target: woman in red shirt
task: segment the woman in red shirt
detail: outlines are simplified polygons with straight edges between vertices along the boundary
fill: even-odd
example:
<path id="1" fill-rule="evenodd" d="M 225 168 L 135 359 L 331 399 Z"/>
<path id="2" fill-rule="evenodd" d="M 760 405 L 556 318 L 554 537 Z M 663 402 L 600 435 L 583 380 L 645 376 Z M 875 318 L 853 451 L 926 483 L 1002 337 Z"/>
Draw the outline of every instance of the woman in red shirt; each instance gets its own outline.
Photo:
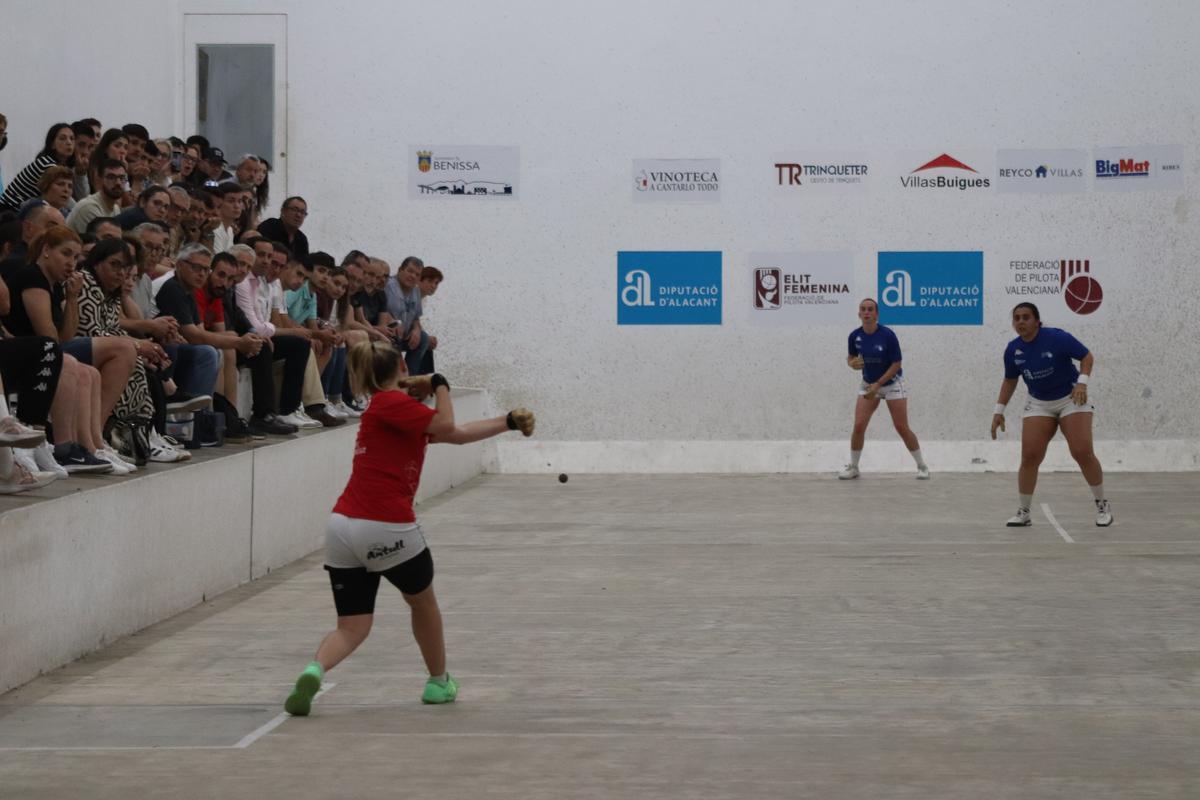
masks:
<path id="1" fill-rule="evenodd" d="M 375 600 L 381 576 L 398 588 L 411 608 L 413 632 L 430 675 L 421 698 L 425 704 L 453 702 L 459 687 L 446 671 L 442 620 L 432 586 L 433 562 L 412 508 L 428 443 L 467 444 L 517 429 L 529 437 L 534 430 L 534 415 L 526 409 L 517 409 L 504 416 L 456 425 L 447 381 L 439 374 L 408 379 L 404 359 L 390 344 L 378 342 L 357 344 L 348 353 L 348 372 L 354 394 L 371 396 L 360 422 L 350 480 L 333 510 L 326 532 L 326 562 L 338 617 L 338 627 L 326 635 L 286 701 L 285 710 L 292 715 L 307 716 L 325 673 L 346 658 L 366 639 L 372 624 Z M 433 410 L 414 398 L 434 396 Z"/>

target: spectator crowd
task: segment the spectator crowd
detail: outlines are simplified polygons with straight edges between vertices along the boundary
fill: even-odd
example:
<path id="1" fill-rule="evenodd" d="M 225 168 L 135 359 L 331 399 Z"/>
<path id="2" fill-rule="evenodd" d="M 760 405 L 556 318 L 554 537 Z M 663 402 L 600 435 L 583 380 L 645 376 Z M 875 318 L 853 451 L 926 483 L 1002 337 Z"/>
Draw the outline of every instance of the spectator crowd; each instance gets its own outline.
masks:
<path id="1" fill-rule="evenodd" d="M 189 449 L 297 435 L 298 430 L 340 426 L 362 414 L 362 399 L 353 396 L 346 377 L 346 348 L 363 340 L 387 341 L 403 353 L 410 374 L 431 373 L 437 341 L 422 326 L 423 299 L 435 293 L 444 275 L 413 255 L 401 260 L 394 275 L 389 261 L 353 249 L 340 259 L 312 247 L 303 229 L 310 210 L 305 198 L 291 195 L 280 203 L 278 217 L 264 218 L 270 203 L 270 162 L 260 155 L 244 154 L 231 161 L 203 136 L 152 138 L 145 125 L 133 123 L 107 129 L 95 118 L 51 125 L 36 157 L 8 181 L 0 181 L 0 493 L 26 492 L 72 473 L 128 474 L 152 462 L 174 463 L 190 459 Z M 239 402 L 239 373 L 248 372 L 251 395 Z M 8 120 L 0 113 L 0 150 L 7 144 Z"/>

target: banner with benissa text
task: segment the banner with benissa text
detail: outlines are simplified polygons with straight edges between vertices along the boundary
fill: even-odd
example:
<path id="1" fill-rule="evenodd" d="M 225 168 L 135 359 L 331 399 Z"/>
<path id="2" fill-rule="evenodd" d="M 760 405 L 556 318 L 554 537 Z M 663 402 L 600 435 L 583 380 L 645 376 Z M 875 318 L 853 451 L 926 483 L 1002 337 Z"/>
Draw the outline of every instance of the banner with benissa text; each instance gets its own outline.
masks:
<path id="1" fill-rule="evenodd" d="M 409 148 L 409 197 L 414 198 L 457 198 L 508 199 L 517 198 L 520 169 L 520 148 L 513 146 L 418 145 Z"/>

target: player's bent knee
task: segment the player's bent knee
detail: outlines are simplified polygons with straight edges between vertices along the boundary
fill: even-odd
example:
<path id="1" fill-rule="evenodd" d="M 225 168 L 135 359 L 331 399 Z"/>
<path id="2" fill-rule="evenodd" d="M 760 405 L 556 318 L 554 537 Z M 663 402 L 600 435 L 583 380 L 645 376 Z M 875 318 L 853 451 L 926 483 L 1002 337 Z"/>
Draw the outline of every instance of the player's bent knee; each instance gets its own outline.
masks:
<path id="1" fill-rule="evenodd" d="M 338 629 L 357 638 L 361 641 L 368 636 L 373 624 L 373 614 L 359 614 L 355 615 L 338 617 Z"/>

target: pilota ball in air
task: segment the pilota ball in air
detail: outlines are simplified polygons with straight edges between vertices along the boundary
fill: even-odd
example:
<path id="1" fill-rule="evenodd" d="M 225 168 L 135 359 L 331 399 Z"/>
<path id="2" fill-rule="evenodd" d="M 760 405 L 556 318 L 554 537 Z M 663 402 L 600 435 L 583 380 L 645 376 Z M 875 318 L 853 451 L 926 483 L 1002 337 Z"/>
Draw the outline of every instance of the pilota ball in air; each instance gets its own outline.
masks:
<path id="1" fill-rule="evenodd" d="M 568 475 L 562 472 L 558 477 L 559 483 L 566 483 L 568 480 Z"/>

